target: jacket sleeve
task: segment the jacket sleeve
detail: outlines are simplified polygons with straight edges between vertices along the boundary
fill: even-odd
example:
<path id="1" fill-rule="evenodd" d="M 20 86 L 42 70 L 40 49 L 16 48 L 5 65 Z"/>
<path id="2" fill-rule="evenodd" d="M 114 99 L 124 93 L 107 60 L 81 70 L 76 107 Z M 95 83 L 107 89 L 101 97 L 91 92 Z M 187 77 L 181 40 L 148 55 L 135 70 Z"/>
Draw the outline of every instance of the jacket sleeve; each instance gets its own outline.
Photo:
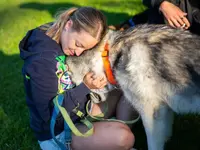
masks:
<path id="1" fill-rule="evenodd" d="M 40 60 L 36 60 L 26 67 L 26 71 L 25 71 L 30 78 L 30 83 L 28 88 L 30 88 L 31 98 L 34 102 L 36 108 L 41 117 L 44 121 L 48 121 L 50 119 L 51 115 L 51 111 L 52 102 L 53 98 L 57 95 L 58 87 L 58 79 L 55 73 L 56 72 L 56 68 L 55 64 L 51 61 L 43 59 L 38 59 Z M 80 106 L 80 109 L 84 109 L 85 102 L 87 101 L 86 96 L 91 91 L 84 85 L 86 84 L 82 83 L 80 85 L 72 89 L 68 90 L 64 93 L 64 100 L 63 105 L 69 113 L 72 109 L 76 107 L 79 102 Z"/>
<path id="2" fill-rule="evenodd" d="M 170 1 L 168 0 L 143 0 L 143 4 L 148 7 L 150 8 L 154 8 L 158 9 L 160 5 L 163 1 Z"/>

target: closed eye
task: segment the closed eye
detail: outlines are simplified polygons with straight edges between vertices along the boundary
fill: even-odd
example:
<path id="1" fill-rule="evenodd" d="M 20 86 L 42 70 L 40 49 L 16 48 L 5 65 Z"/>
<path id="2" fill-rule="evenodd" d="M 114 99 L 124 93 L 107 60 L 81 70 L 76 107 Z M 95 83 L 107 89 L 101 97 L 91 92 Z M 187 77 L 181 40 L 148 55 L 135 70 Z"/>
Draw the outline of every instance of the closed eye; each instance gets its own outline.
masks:
<path id="1" fill-rule="evenodd" d="M 77 41 L 76 40 L 76 44 L 74 44 L 78 47 L 82 47 L 83 49 L 83 45 Z"/>

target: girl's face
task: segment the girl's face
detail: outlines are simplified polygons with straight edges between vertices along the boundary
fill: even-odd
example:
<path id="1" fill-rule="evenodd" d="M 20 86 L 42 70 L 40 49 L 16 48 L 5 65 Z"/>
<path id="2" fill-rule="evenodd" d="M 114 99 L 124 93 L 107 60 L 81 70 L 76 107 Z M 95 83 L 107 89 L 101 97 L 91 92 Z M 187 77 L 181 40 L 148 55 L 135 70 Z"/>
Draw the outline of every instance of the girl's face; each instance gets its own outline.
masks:
<path id="1" fill-rule="evenodd" d="M 97 40 L 88 33 L 86 31 L 82 30 L 79 32 L 73 30 L 72 25 L 73 23 L 70 19 L 66 24 L 64 29 L 61 34 L 61 38 L 60 41 L 63 51 L 66 55 L 68 55 L 75 56 L 73 55 L 79 56 L 86 50 L 90 49 L 95 46 L 98 42 Z"/>

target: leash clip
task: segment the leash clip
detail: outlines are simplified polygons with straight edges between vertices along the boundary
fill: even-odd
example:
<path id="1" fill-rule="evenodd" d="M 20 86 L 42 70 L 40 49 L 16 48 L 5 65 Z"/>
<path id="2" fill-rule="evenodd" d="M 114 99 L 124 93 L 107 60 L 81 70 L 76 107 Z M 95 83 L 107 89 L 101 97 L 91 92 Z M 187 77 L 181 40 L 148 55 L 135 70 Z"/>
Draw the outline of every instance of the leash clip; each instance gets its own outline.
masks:
<path id="1" fill-rule="evenodd" d="M 81 118 L 84 118 L 85 114 L 84 116 L 84 113 L 83 113 L 78 109 L 80 106 L 79 102 L 78 105 L 71 111 Z"/>

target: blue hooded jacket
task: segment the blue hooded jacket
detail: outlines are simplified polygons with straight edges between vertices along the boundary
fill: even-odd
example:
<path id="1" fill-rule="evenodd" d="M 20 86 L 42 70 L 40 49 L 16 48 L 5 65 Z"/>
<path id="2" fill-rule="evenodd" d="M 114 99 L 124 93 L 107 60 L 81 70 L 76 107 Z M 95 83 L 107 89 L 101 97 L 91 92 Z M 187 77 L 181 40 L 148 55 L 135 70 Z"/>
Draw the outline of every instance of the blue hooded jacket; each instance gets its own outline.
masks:
<path id="1" fill-rule="evenodd" d="M 56 69 L 57 62 L 56 57 L 64 55 L 60 45 L 46 35 L 44 31 L 37 28 L 36 29 L 30 30 L 22 40 L 19 45 L 20 53 L 20 57 L 24 60 L 24 64 L 22 69 L 22 73 L 24 78 L 24 82 L 26 97 L 26 101 L 29 109 L 30 115 L 30 125 L 39 141 L 44 141 L 52 138 L 50 131 L 50 121 L 53 108 L 53 104 L 52 99 L 57 95 L 58 87 L 58 79 L 56 74 L 57 68 Z M 72 112 L 71 112 L 73 108 L 80 104 L 79 110 L 85 112 L 85 105 L 87 100 L 86 95 L 90 93 L 90 91 L 83 82 L 81 84 L 72 89 L 68 90 L 64 93 L 64 100 L 63 105 L 66 109 L 74 122 L 78 121 L 78 117 Z M 63 118 L 60 114 L 57 118 L 55 128 L 55 135 L 57 135 L 63 131 L 64 125 L 63 127 L 64 122 Z M 26 78 L 27 75 L 30 79 Z"/>

